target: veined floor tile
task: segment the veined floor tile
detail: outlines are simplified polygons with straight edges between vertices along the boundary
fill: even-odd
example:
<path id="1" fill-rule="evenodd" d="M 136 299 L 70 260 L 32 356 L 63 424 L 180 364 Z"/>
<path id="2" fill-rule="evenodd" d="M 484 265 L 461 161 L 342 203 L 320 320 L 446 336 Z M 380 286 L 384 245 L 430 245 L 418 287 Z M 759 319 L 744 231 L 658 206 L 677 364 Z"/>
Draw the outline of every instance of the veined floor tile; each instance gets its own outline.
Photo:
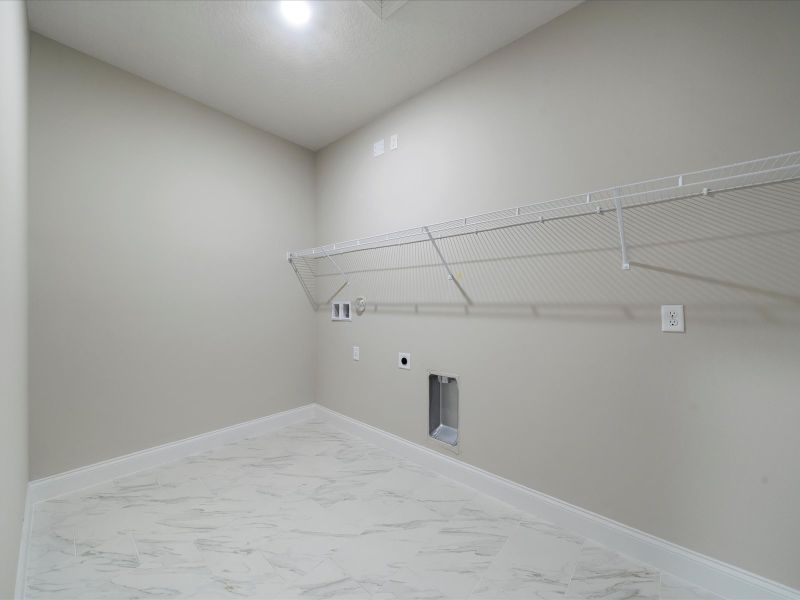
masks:
<path id="1" fill-rule="evenodd" d="M 600 546 L 586 543 L 581 552 L 566 595 L 571 598 L 594 599 L 600 598 L 612 600 L 646 600 L 658 598 L 660 573 L 651 567 L 632 561 L 612 551 Z"/>
<path id="2" fill-rule="evenodd" d="M 506 544 L 483 576 L 480 583 L 472 594 L 472 598 L 485 598 L 556 599 L 565 597 L 568 585 L 573 575 L 584 540 L 549 523 L 525 520 L 514 530 Z"/>
<path id="3" fill-rule="evenodd" d="M 613 599 L 718 600 L 715 596 L 658 570 L 636 563 L 591 542 L 448 479 L 320 421 L 311 421 L 264 436 L 248 438 L 172 463 L 35 505 L 30 536 L 25 597 L 75 600 L 152 598 L 365 599 L 379 600 L 609 598 Z"/>
<path id="4" fill-rule="evenodd" d="M 335 599 L 369 600 L 371 595 L 356 581 L 347 573 L 334 563 L 326 560 L 322 562 L 301 578 L 297 580 L 285 590 L 286 598 L 309 598 L 322 600 Z"/>
<path id="5" fill-rule="evenodd" d="M 660 582 L 660 596 L 661 600 L 721 600 L 720 597 L 670 574 L 662 572 Z"/>

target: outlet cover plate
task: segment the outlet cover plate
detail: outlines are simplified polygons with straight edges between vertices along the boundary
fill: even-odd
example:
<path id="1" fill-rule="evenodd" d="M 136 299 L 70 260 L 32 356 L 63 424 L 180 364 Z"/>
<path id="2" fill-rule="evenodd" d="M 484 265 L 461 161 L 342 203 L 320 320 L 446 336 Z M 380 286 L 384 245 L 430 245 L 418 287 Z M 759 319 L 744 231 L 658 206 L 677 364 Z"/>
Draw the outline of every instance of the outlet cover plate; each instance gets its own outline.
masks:
<path id="1" fill-rule="evenodd" d="M 398 358 L 398 368 L 409 370 L 411 369 L 411 354 L 406 352 L 400 352 Z"/>
<path id="2" fill-rule="evenodd" d="M 352 321 L 351 303 L 348 301 L 337 301 L 331 303 L 331 321 Z"/>
<path id="3" fill-rule="evenodd" d="M 360 359 L 360 347 L 358 346 L 353 346 L 352 350 L 353 356 L 353 360 L 355 361 L 359 361 Z"/>
<path id="4" fill-rule="evenodd" d="M 685 333 L 684 305 L 663 305 L 661 308 L 661 319 L 662 323 L 661 330 L 663 332 Z"/>

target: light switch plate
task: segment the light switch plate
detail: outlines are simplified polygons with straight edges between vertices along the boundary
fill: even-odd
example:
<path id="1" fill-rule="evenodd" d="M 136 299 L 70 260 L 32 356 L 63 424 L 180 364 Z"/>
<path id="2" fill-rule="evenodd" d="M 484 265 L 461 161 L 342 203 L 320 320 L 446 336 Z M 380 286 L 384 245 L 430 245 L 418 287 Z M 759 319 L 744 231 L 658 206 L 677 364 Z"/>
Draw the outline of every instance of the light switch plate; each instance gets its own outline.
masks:
<path id="1" fill-rule="evenodd" d="M 670 332 L 685 333 L 684 305 L 662 305 L 661 310 L 662 332 Z"/>

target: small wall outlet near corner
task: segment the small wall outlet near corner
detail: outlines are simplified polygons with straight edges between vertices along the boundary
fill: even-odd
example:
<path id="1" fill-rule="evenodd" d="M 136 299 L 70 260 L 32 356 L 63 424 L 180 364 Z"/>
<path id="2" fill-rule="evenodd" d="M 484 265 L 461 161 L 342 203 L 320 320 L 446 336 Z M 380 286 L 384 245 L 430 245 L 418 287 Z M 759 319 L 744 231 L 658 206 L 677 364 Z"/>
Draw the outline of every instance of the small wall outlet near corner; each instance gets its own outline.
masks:
<path id="1" fill-rule="evenodd" d="M 355 361 L 359 361 L 360 359 L 360 350 L 359 346 L 353 346 L 352 351 L 353 360 Z"/>
<path id="2" fill-rule="evenodd" d="M 411 369 L 411 354 L 404 352 L 400 352 L 398 358 L 398 368 L 409 370 Z"/>
<path id="3" fill-rule="evenodd" d="M 685 333 L 684 305 L 663 305 L 661 308 L 661 319 L 662 323 L 661 328 L 661 332 L 668 332 Z"/>
<path id="4" fill-rule="evenodd" d="M 398 147 L 398 134 L 392 134 L 390 137 L 390 150 L 396 150 Z"/>

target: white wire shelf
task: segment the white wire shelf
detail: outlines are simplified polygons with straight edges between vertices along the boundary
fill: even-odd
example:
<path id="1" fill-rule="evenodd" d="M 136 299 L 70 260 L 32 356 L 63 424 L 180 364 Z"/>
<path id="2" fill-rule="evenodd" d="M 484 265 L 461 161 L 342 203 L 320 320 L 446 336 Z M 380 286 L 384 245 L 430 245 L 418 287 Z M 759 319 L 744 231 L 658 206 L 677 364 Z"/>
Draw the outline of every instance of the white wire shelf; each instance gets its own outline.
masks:
<path id="1" fill-rule="evenodd" d="M 457 293 L 451 301 L 460 300 L 472 305 L 473 300 L 453 265 L 468 258 L 474 262 L 484 257 L 502 261 L 502 251 L 484 246 L 479 250 L 465 247 L 467 243 L 449 239 L 485 232 L 495 232 L 500 235 L 506 230 L 522 229 L 531 235 L 539 223 L 597 214 L 613 216 L 612 221 L 605 220 L 606 230 L 613 224 L 618 268 L 628 269 L 630 264 L 627 254 L 624 215 L 628 209 L 684 199 L 708 199 L 720 193 L 761 187 L 800 179 L 800 151 L 629 184 L 562 198 L 494 211 L 453 220 L 290 252 L 286 255 L 314 307 L 329 302 L 349 284 L 349 277 L 354 271 L 376 269 L 381 270 L 426 267 L 444 269 L 451 293 Z M 429 248 L 428 256 L 420 256 L 417 251 L 407 250 L 391 258 L 382 253 L 378 263 L 367 267 L 364 259 L 346 259 L 345 255 L 414 244 L 422 244 Z M 319 280 L 325 280 L 325 285 L 317 285 Z"/>

